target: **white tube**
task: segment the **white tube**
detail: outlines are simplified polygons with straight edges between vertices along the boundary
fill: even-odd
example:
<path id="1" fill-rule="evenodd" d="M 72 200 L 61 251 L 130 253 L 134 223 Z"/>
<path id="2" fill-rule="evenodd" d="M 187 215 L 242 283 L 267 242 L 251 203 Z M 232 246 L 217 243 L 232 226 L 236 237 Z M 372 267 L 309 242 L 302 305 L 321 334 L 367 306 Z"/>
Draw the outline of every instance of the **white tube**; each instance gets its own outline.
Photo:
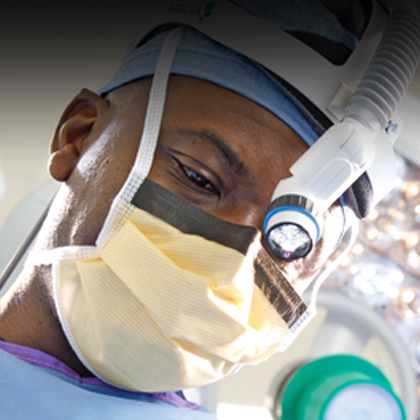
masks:
<path id="1" fill-rule="evenodd" d="M 392 116 L 406 91 L 420 60 L 420 19 L 418 14 L 409 2 L 400 2 L 399 6 L 395 5 L 388 20 L 380 43 L 363 77 L 349 102 L 348 118 L 365 119 L 361 116 L 360 106 L 367 109 L 379 120 L 381 129 L 386 128 Z"/>

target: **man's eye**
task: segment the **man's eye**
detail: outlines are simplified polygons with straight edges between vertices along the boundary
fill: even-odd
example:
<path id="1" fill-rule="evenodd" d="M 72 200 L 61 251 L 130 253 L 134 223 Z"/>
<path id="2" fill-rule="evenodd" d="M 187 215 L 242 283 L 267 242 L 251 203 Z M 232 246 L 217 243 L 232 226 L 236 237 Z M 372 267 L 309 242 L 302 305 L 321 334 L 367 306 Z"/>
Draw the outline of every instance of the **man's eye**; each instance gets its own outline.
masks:
<path id="1" fill-rule="evenodd" d="M 210 181 L 204 176 L 192 169 L 180 163 L 179 164 L 179 165 L 182 170 L 191 181 L 197 186 L 202 189 L 206 190 L 210 193 L 220 196 L 220 192 L 219 191 L 211 181 Z"/>

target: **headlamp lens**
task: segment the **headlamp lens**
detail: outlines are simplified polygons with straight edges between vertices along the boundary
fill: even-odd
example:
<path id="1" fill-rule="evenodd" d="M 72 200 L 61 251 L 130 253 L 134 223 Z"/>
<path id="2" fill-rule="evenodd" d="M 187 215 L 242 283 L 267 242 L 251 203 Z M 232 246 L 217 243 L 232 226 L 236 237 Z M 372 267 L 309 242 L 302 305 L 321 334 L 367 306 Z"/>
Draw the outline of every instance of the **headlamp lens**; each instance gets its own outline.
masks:
<path id="1" fill-rule="evenodd" d="M 283 223 L 273 226 L 267 233 L 266 238 L 266 242 L 271 252 L 278 257 L 285 260 L 293 260 L 303 258 L 309 253 L 312 248 L 312 241 L 308 233 L 301 227 L 292 223 Z"/>

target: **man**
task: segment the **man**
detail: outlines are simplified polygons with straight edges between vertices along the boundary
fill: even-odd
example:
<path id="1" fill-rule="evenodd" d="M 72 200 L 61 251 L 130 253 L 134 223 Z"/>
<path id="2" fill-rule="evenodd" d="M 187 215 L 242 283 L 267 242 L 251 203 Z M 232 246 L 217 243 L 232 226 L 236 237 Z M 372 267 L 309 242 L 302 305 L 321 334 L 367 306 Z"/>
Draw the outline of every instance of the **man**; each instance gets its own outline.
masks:
<path id="1" fill-rule="evenodd" d="M 170 76 L 156 150 L 147 179 L 152 182 L 151 191 L 175 203 L 193 215 L 206 218 L 202 210 L 211 215 L 209 229 L 238 229 L 252 237 L 243 250 L 208 232 L 197 240 L 181 231 L 179 243 L 186 247 L 176 258 L 176 268 L 166 265 L 169 253 L 160 238 L 179 234 L 154 218 L 150 219 L 151 232 L 142 246 L 120 237 L 128 221 L 137 227 L 148 215 L 138 212 L 139 202 L 154 202 L 150 195 L 136 195 L 150 184 L 139 181 L 129 200 L 119 199 L 121 191 L 128 191 L 127 180 L 137 175 L 131 169 L 137 165 L 139 146 L 143 142 L 152 80 L 147 70 L 137 70 L 121 81 L 119 75 L 99 94 L 83 89 L 63 112 L 52 141 L 49 170 L 52 177 L 64 183 L 52 204 L 30 259 L 17 282 L 1 302 L 0 322 L 2 381 L 1 394 L 2 418 L 143 418 L 212 418 L 211 414 L 184 399 L 176 390 L 210 382 L 232 372 L 240 364 L 261 359 L 279 349 L 279 343 L 291 335 L 294 323 L 304 318 L 305 309 L 296 309 L 301 298 L 292 290 L 284 292 L 284 303 L 276 298 L 288 287 L 285 278 L 295 285 L 307 285 L 339 242 L 346 224 L 343 208 L 337 202 L 326 214 L 321 239 L 305 259 L 293 262 L 280 261 L 267 253 L 259 240 L 265 213 L 277 182 L 291 175 L 288 168 L 309 148 L 305 133 L 315 136 L 316 130 L 305 120 L 305 106 L 288 103 L 286 89 L 279 84 L 276 88 L 282 99 L 283 108 L 266 104 L 263 92 L 276 83 L 244 57 L 188 29 L 182 31 L 179 51 L 186 51 L 188 42 L 196 42 L 213 57 L 218 73 L 224 73 L 217 58 L 221 55 L 227 67 L 240 63 L 239 87 L 231 87 L 229 76 L 222 85 L 213 75 L 178 71 Z M 253 267 L 274 272 L 244 286 L 240 283 L 243 273 L 230 283 L 222 276 L 216 288 L 211 288 L 213 280 L 203 286 L 191 281 L 208 275 L 201 266 L 210 258 L 209 271 L 230 259 L 239 261 L 235 269 L 253 271 L 247 259 L 250 252 L 253 265 L 260 255 L 266 256 Z M 191 334 L 204 333 L 190 342 L 174 335 L 173 313 L 181 318 L 176 328 L 189 331 L 193 322 L 201 316 L 203 321 Z M 156 51 L 162 52 L 169 30 L 161 30 L 138 48 L 145 63 L 150 43 L 160 43 Z M 144 356 L 131 342 L 137 333 L 139 340 L 147 341 L 148 355 L 139 367 L 137 361 Z M 229 323 L 225 339 L 213 328 L 220 320 L 220 326 Z M 296 116 L 285 122 L 280 116 L 284 107 Z M 247 95 L 241 93 L 242 86 L 248 87 L 258 78 L 255 89 Z M 201 254 L 212 248 L 202 262 L 192 253 L 200 247 Z M 285 319 L 285 311 L 293 311 L 295 318 L 289 324 Z M 212 340 L 213 336 L 219 341 L 200 347 L 201 340 Z M 190 292 L 170 295 L 179 286 Z M 264 344 L 252 342 L 256 330 Z M 132 237 L 141 242 L 143 227 Z M 242 331 L 232 338 L 228 334 L 236 328 Z M 199 61 L 207 56 L 193 50 Z M 121 320 L 110 326 L 112 319 L 121 315 Z M 102 325 L 108 311 L 111 319 Z M 107 300 L 97 296 L 106 292 Z M 80 262 L 73 265 L 72 256 Z M 126 278 L 134 279 L 134 287 Z M 191 68 L 199 68 L 198 61 Z"/>

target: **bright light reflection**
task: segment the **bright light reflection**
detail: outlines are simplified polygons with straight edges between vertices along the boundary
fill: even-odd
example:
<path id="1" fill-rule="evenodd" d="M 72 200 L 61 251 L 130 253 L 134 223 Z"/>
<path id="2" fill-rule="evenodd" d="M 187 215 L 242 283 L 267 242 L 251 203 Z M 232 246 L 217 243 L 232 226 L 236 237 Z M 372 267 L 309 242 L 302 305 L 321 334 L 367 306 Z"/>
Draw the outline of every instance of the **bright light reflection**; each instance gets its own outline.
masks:
<path id="1" fill-rule="evenodd" d="M 418 244 L 419 242 L 419 238 L 418 234 L 412 233 L 408 234 L 407 234 L 405 239 L 408 246 L 414 246 Z"/>
<path id="2" fill-rule="evenodd" d="M 367 230 L 366 235 L 368 239 L 372 241 L 373 240 L 376 238 L 377 238 L 379 232 L 378 229 L 374 228 L 371 228 Z"/>
<path id="3" fill-rule="evenodd" d="M 343 257 L 340 264 L 343 267 L 347 267 L 350 263 L 351 262 L 351 258 L 347 255 Z"/>
<path id="4" fill-rule="evenodd" d="M 355 255 L 361 255 L 364 249 L 363 245 L 359 243 L 358 243 L 354 245 L 352 251 Z"/>
<path id="5" fill-rule="evenodd" d="M 379 213 L 377 209 L 375 207 L 369 214 L 367 219 L 372 221 L 374 220 L 378 217 Z"/>
<path id="6" fill-rule="evenodd" d="M 352 265 L 349 270 L 352 275 L 354 275 L 358 273 L 359 271 L 359 267 L 356 265 Z"/>
<path id="7" fill-rule="evenodd" d="M 412 182 L 407 181 L 402 184 L 402 189 L 401 187 L 402 192 L 406 195 L 407 198 L 411 198 L 419 194 L 420 189 L 418 183 Z"/>
<path id="8" fill-rule="evenodd" d="M 420 321 L 420 289 L 416 287 L 412 287 L 410 288 L 406 288 L 402 290 L 396 302 L 397 311 L 402 319 L 406 321 Z"/>
<path id="9" fill-rule="evenodd" d="M 407 290 L 403 290 L 401 294 L 401 300 L 406 303 L 409 303 L 413 301 L 415 297 L 415 294 L 413 290 L 405 289 Z"/>

